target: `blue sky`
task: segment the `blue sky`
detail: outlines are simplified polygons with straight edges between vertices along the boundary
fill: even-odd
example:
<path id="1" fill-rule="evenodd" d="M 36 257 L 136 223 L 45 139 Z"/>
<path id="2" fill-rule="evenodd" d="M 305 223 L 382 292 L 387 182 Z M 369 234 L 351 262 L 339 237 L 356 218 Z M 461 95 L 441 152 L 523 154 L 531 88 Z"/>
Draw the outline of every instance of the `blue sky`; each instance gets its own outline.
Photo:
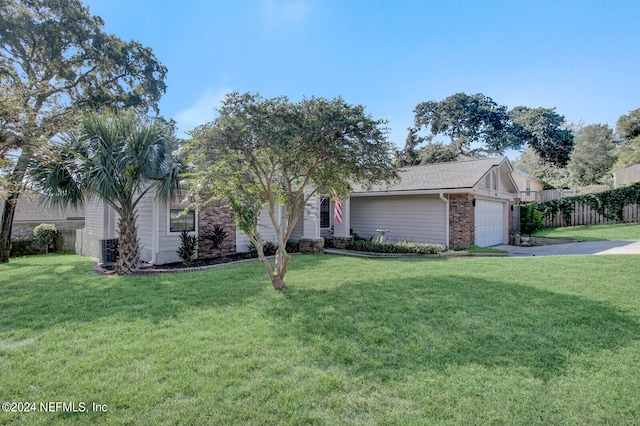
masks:
<path id="1" fill-rule="evenodd" d="M 151 48 L 168 70 L 167 91 L 160 104 L 161 114 L 176 120 L 182 133 L 213 119 L 221 98 L 229 91 L 259 92 L 265 97 L 285 95 L 294 101 L 313 96 L 331 98 L 342 96 L 348 103 L 364 105 L 373 118 L 389 119 L 390 140 L 403 147 L 408 127 L 413 125 L 413 110 L 420 101 L 439 100 L 458 92 L 483 94 L 506 106 L 554 107 L 571 122 L 606 123 L 613 127 L 618 117 L 640 107 L 640 0 L 509 1 L 251 0 L 222 1 L 190 0 L 83 0 L 93 13 L 105 19 L 105 30 L 126 40 L 134 39 Z"/>

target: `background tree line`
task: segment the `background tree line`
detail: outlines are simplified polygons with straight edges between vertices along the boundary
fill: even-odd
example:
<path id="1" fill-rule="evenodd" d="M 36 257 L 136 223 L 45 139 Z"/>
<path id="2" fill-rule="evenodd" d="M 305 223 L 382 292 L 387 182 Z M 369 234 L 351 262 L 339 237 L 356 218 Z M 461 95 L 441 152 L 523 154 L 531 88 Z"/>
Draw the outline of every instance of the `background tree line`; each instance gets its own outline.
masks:
<path id="1" fill-rule="evenodd" d="M 458 93 L 439 101 L 429 101 L 418 104 L 414 110 L 414 127 L 410 129 L 403 149 L 396 152 L 397 164 L 403 166 L 452 161 L 462 156 L 478 157 L 504 154 L 507 149 L 523 151 L 518 159 L 513 162 L 514 166 L 544 181 L 551 187 L 561 188 L 612 183 L 612 171 L 640 163 L 640 109 L 631 111 L 617 120 L 615 131 L 605 124 L 566 123 L 565 117 L 557 113 L 554 108 L 532 108 L 518 105 L 510 110 L 505 106 L 498 104 L 489 97 L 482 94 L 468 95 L 464 93 Z"/>

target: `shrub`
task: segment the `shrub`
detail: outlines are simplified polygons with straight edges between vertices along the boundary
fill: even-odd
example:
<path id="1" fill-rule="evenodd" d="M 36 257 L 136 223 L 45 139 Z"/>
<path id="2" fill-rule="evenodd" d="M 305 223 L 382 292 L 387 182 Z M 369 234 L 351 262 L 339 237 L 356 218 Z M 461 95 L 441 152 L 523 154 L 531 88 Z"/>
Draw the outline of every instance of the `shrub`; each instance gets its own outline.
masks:
<path id="1" fill-rule="evenodd" d="M 180 257 L 185 265 L 192 263 L 196 252 L 199 240 L 197 236 L 188 234 L 188 231 L 182 231 L 180 236 L 181 244 L 177 251 L 178 256 Z"/>
<path id="2" fill-rule="evenodd" d="M 544 224 L 544 221 L 542 212 L 538 211 L 536 207 L 536 203 L 532 202 L 521 208 L 521 229 L 523 234 L 530 236 L 538 230 L 542 228 Z"/>
<path id="3" fill-rule="evenodd" d="M 445 251 L 446 247 L 440 244 L 411 242 L 407 241 L 403 241 L 396 243 L 392 243 L 387 241 L 382 243 L 374 241 L 358 240 L 352 240 L 347 243 L 346 248 L 348 250 L 381 253 L 396 253 L 419 254 L 436 254 Z"/>
<path id="4" fill-rule="evenodd" d="M 14 257 L 31 255 L 35 255 L 41 253 L 41 246 L 37 240 L 30 236 L 27 237 L 17 238 L 12 241 L 10 256 Z"/>
<path id="5" fill-rule="evenodd" d="M 294 253 L 299 252 L 299 242 L 294 240 L 288 240 L 285 247 L 287 253 Z"/>
<path id="6" fill-rule="evenodd" d="M 208 231 L 205 235 L 205 239 L 211 242 L 211 249 L 216 249 L 221 248 L 224 241 L 228 235 L 220 225 L 215 225 L 213 230 Z"/>
<path id="7" fill-rule="evenodd" d="M 34 238 L 42 245 L 44 246 L 47 253 L 49 252 L 49 246 L 55 243 L 56 238 L 58 233 L 56 226 L 52 223 L 42 223 L 34 228 L 33 233 Z"/>
<path id="8" fill-rule="evenodd" d="M 265 256 L 270 256 L 275 255 L 277 249 L 277 245 L 270 241 L 268 241 L 263 243 L 263 252 Z M 248 254 L 252 257 L 257 257 L 257 251 L 254 244 L 250 243 L 248 247 Z"/>

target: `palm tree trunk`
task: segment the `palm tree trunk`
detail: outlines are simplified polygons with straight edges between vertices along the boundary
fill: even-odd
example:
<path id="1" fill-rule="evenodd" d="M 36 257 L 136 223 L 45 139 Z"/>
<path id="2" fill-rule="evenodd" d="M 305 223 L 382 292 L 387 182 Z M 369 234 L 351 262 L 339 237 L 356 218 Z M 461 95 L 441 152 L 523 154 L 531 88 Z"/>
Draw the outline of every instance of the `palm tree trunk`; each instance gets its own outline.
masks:
<path id="1" fill-rule="evenodd" d="M 136 216 L 134 212 L 121 212 L 119 223 L 119 232 L 118 255 L 115 268 L 116 273 L 121 275 L 130 274 L 139 266 L 139 242 L 137 237 Z"/>

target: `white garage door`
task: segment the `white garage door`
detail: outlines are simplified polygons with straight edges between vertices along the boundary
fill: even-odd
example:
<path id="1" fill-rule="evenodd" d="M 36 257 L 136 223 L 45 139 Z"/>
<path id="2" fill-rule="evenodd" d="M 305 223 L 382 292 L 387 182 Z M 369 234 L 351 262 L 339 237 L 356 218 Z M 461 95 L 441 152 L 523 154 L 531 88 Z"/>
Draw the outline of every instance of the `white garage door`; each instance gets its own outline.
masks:
<path id="1" fill-rule="evenodd" d="M 492 201 L 476 199 L 475 212 L 475 245 L 482 247 L 487 247 L 497 245 L 503 243 L 504 217 L 504 203 Z"/>

